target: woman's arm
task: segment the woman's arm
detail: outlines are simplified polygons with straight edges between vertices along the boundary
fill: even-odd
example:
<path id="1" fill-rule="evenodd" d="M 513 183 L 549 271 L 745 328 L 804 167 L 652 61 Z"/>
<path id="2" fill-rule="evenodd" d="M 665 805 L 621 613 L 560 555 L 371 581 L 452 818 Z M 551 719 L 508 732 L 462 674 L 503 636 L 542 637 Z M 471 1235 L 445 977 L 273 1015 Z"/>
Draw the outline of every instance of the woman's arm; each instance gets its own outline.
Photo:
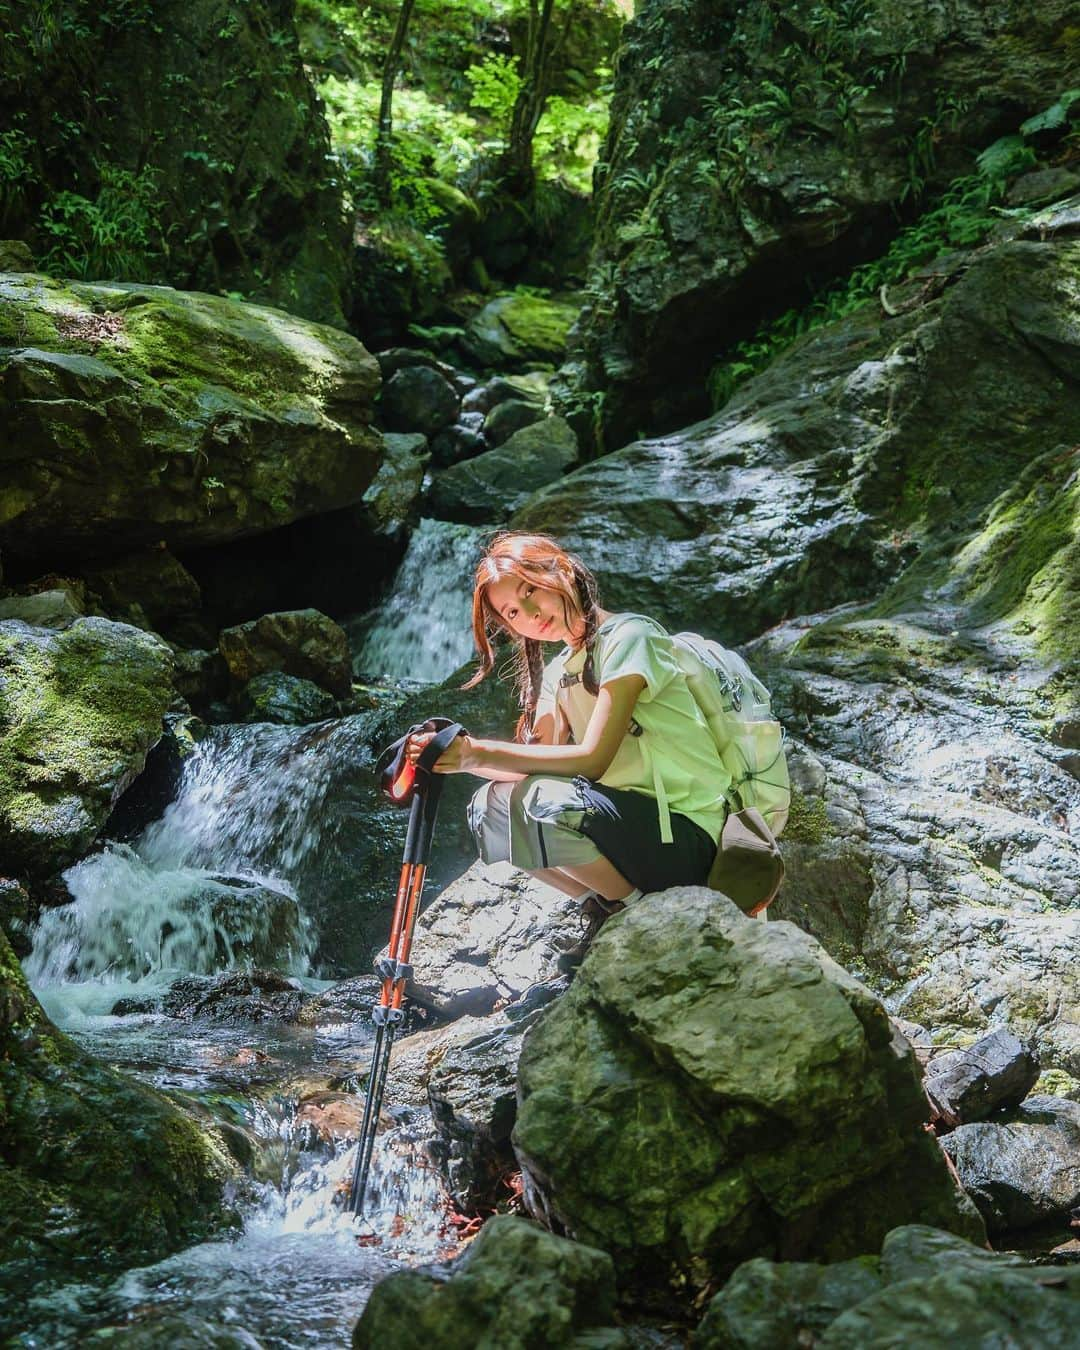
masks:
<path id="1" fill-rule="evenodd" d="M 443 773 L 469 772 L 482 777 L 510 781 L 532 774 L 546 774 L 568 778 L 580 775 L 598 780 L 610 765 L 629 728 L 635 704 L 646 683 L 643 677 L 635 674 L 621 677 L 601 686 L 593 712 L 581 744 L 552 746 L 549 742 L 529 745 L 461 736 L 454 741 L 436 765 L 436 771 Z M 410 744 L 410 757 L 415 759 L 427 738 L 415 737 Z M 537 728 L 552 720 L 545 716 Z M 552 734 L 554 724 L 546 733 Z"/>
<path id="2" fill-rule="evenodd" d="M 501 770 L 495 768 L 487 769 L 475 767 L 467 771 L 492 781 L 504 781 L 515 782 L 527 777 L 526 773 Z M 538 743 L 551 745 L 554 739 L 554 717 L 550 714 L 546 714 L 535 722 L 533 731 Z"/>

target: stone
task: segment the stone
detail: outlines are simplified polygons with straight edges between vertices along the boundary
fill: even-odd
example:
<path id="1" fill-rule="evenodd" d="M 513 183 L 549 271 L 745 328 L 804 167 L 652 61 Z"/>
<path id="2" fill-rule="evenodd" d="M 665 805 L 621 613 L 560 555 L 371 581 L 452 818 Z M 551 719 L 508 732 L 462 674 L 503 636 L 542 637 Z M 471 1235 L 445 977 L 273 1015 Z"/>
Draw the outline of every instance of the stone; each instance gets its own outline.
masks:
<path id="1" fill-rule="evenodd" d="M 380 400 L 380 412 L 385 425 L 394 432 L 419 432 L 429 437 L 454 423 L 460 409 L 460 399 L 452 384 L 437 371 L 426 365 L 411 365 L 397 370 L 384 384 Z"/>
<path id="2" fill-rule="evenodd" d="M 532 1350 L 544 1346 L 576 1346 L 576 1335 L 614 1322 L 615 1268 L 607 1253 L 550 1234 L 525 1220 L 507 1215 L 490 1219 L 460 1257 L 446 1267 L 425 1266 L 392 1274 L 376 1285 L 353 1333 L 353 1350 L 412 1342 L 439 1346 L 441 1350 Z"/>
<path id="3" fill-rule="evenodd" d="M 276 529 L 294 520 L 358 502 L 375 475 L 382 447 L 370 421 L 379 379 L 377 363 L 353 336 L 276 310 L 210 295 L 128 283 L 92 285 L 30 274 L 0 274 L 0 415 L 10 432 L 0 493 L 0 547 L 26 562 L 65 556 L 100 558 L 165 546 L 173 553 Z M 92 340 L 78 336 L 82 320 L 97 324 Z"/>
<path id="4" fill-rule="evenodd" d="M 557 363 L 565 356 L 568 332 L 579 311 L 579 304 L 572 298 L 546 299 L 530 294 L 512 293 L 495 297 L 469 320 L 461 343 L 468 354 L 482 366 L 503 369 L 525 370 L 544 363 Z"/>
<path id="5" fill-rule="evenodd" d="M 952 1182 L 937 1144 L 924 1130 L 926 1109 L 911 1048 L 893 1032 L 884 1008 L 812 940 L 788 923 L 749 921 L 726 899 L 701 888 L 679 888 L 648 897 L 605 923 L 564 997 L 544 1014 L 525 1041 L 519 1068 L 519 1105 L 513 1137 L 530 1211 L 612 1254 L 625 1284 L 662 1306 L 725 1275 L 750 1256 L 773 1254 L 795 1259 L 845 1260 L 876 1246 L 896 1223 L 918 1219 L 982 1239 L 982 1222 Z"/>
<path id="6" fill-rule="evenodd" d="M 484 420 L 484 434 L 487 441 L 491 446 L 496 447 L 500 445 L 516 432 L 543 419 L 545 411 L 533 403 L 515 398 L 498 402 Z"/>
<path id="7" fill-rule="evenodd" d="M 53 590 L 39 591 L 29 595 L 15 595 L 0 599 L 0 620 L 18 620 L 32 627 L 61 629 L 67 627 L 86 612 L 69 589 Z"/>
<path id="8" fill-rule="evenodd" d="M 33 995 L 7 941 L 0 932 L 0 1047 L 4 1092 L 4 1165 L 0 1170 L 0 1243 L 6 1255 L 0 1277 L 0 1335 L 18 1331 L 28 1286 L 40 1295 L 72 1279 L 72 1271 L 91 1266 L 102 1274 L 154 1262 L 238 1223 L 223 1201 L 224 1183 L 237 1178 L 237 1170 L 216 1135 L 196 1125 L 170 1098 L 89 1056 L 50 1022 Z"/>
<path id="9" fill-rule="evenodd" d="M 165 1016 L 184 1022 L 198 1020 L 227 1025 L 241 1025 L 260 1022 L 295 1022 L 306 997 L 298 982 L 275 971 L 257 968 L 214 975 L 188 975 L 174 981 L 160 1001 L 160 1010 Z M 255 961 L 259 961 L 259 953 L 253 953 Z"/>
<path id="10" fill-rule="evenodd" d="M 363 509 L 368 518 L 370 533 L 376 538 L 397 538 L 403 535 L 416 513 L 425 472 L 430 457 L 427 453 L 427 438 L 421 433 L 389 433 L 384 433 L 384 455 L 378 473 L 363 497 Z"/>
<path id="11" fill-rule="evenodd" d="M 243 684 L 259 675 L 275 671 L 312 681 L 340 699 L 351 694 L 351 661 L 347 636 L 333 620 L 311 608 L 271 614 L 232 628 L 223 629 L 219 636 L 219 646 L 234 681 Z"/>
<path id="12" fill-rule="evenodd" d="M 468 425 L 460 420 L 453 425 L 444 429 L 433 438 L 431 461 L 434 468 L 444 468 L 483 453 L 489 446 L 480 428 Z M 471 414 L 463 413 L 460 418 L 468 418 Z"/>
<path id="13" fill-rule="evenodd" d="M 33 272 L 37 270 L 34 258 L 28 245 L 20 240 L 1 240 L 0 245 L 0 272 L 16 273 L 21 272 Z"/>
<path id="14" fill-rule="evenodd" d="M 949 1127 L 988 1118 L 998 1107 L 1015 1105 L 1022 1101 L 1039 1077 L 1040 1067 L 1037 1059 L 1019 1039 L 1003 1028 L 980 1038 L 969 1048 L 936 1056 L 929 1063 L 924 1085 L 932 1106 Z"/>
<path id="15" fill-rule="evenodd" d="M 160 639 L 131 627 L 97 617 L 82 617 L 61 631 L 34 627 L 16 620 L 0 620 L 0 683 L 4 690 L 6 733 L 0 740 L 0 850 L 9 866 L 32 878 L 47 878 L 82 854 L 95 839 L 115 802 L 143 768 L 149 750 L 162 735 L 162 718 L 172 698 L 172 654 Z"/>
<path id="16" fill-rule="evenodd" d="M 218 650 L 180 648 L 173 648 L 174 662 L 174 684 L 178 693 L 194 711 L 203 716 L 210 704 L 226 699 L 229 683 L 229 673 L 224 658 Z"/>
<path id="17" fill-rule="evenodd" d="M 643 6 L 625 28 L 614 81 L 610 127 L 595 191 L 595 233 L 586 306 L 571 341 L 567 402 L 600 419 L 604 447 L 619 447 L 638 435 L 666 433 L 707 414 L 706 376 L 717 355 L 753 334 L 758 324 L 806 303 L 805 277 L 846 275 L 854 258 L 882 254 L 899 226 L 888 208 L 911 191 L 912 160 L 932 126 L 935 154 L 919 170 L 919 189 L 932 196 L 972 168 L 972 153 L 1046 108 L 1061 85 L 1060 27 L 1069 11 L 1067 0 L 1050 0 L 1033 20 L 1023 0 L 1009 0 L 990 13 L 971 0 L 946 10 L 932 4 L 901 5 L 874 0 L 821 38 L 818 11 L 763 25 L 757 9 L 713 0 L 691 0 L 678 6 Z M 1005 122 L 987 122 L 984 101 L 991 88 L 1010 105 Z M 785 89 L 774 106 L 767 88 L 780 70 Z M 946 100 L 955 113 L 940 116 Z"/>
<path id="18" fill-rule="evenodd" d="M 445 470 L 436 476 L 428 495 L 428 510 L 438 518 L 471 523 L 502 523 L 535 489 L 559 479 L 576 464 L 578 457 L 577 438 L 563 418 L 549 417 L 516 431 L 501 445 Z"/>
<path id="19" fill-rule="evenodd" d="M 1080 1204 L 1080 1104 L 1052 1096 L 1032 1096 L 1017 1108 L 991 1120 L 961 1125 L 941 1140 L 956 1168 L 965 1189 L 980 1210 L 991 1234 L 1026 1228 L 1050 1219 L 1064 1219 Z"/>
<path id="20" fill-rule="evenodd" d="M 348 234 L 341 182 L 325 171 L 331 143 L 322 107 L 297 45 L 294 13 L 269 0 L 256 0 L 225 19 L 209 0 L 163 0 L 151 11 L 125 12 L 122 21 L 103 9 L 39 42 L 33 7 L 12 14 L 0 90 L 0 125 L 18 129 L 30 146 L 50 145 L 50 153 L 22 169 L 36 181 L 34 194 L 21 194 L 5 207 L 7 228 L 34 244 L 41 260 L 56 242 L 44 226 L 43 206 L 63 215 L 68 232 L 60 249 L 85 277 L 123 277 L 243 296 L 318 321 L 343 326 L 342 297 L 348 289 Z M 108 224 L 94 237 L 99 210 Z"/>
<path id="21" fill-rule="evenodd" d="M 197 581 L 165 547 L 158 547 L 82 567 L 81 575 L 95 601 L 114 617 L 129 621 L 133 606 L 156 629 L 170 637 L 175 621 L 191 620 L 201 609 L 201 594 Z"/>
<path id="22" fill-rule="evenodd" d="M 16 956 L 21 958 L 29 954 L 32 944 L 30 937 L 31 899 L 24 886 L 14 878 L 0 877 L 0 929 L 6 936 Z M 7 1025 L 15 1019 L 9 1016 Z M 0 1014 L 1 1022 L 4 1014 Z"/>
<path id="23" fill-rule="evenodd" d="M 1080 173 L 1061 165 L 1024 174 L 1015 180 L 1009 189 L 1006 200 L 1010 206 L 1020 206 L 1035 203 L 1058 201 L 1075 194 L 1080 188 Z"/>
<path id="24" fill-rule="evenodd" d="M 276 671 L 262 673 L 248 681 L 235 697 L 234 703 L 241 722 L 268 722 L 287 725 L 301 725 L 321 721 L 335 716 L 338 711 L 337 701 L 332 694 L 311 681 Z"/>
<path id="25" fill-rule="evenodd" d="M 817 1338 L 839 1314 L 881 1290 L 883 1284 L 876 1257 L 862 1257 L 847 1261 L 822 1265 L 788 1262 L 778 1264 L 759 1258 L 741 1264 L 721 1291 L 712 1300 L 693 1338 L 694 1350 L 794 1350 L 817 1343 Z"/>

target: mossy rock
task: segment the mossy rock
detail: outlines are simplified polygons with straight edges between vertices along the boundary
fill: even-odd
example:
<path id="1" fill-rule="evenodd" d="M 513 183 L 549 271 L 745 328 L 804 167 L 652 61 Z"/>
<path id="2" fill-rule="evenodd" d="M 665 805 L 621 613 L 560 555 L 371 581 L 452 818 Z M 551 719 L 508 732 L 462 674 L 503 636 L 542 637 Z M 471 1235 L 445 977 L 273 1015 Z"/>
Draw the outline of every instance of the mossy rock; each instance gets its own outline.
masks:
<path id="1" fill-rule="evenodd" d="M 376 362 L 353 336 L 279 311 L 212 296 L 157 287 L 65 283 L 33 274 L 0 275 L 0 414 L 12 433 L 0 495 L 0 546 L 23 559 L 87 554 L 100 558 L 160 544 L 190 548 L 274 529 L 293 520 L 359 501 L 377 471 L 382 443 L 369 421 L 380 378 Z"/>
<path id="2" fill-rule="evenodd" d="M 89 1056 L 50 1022 L 31 992 L 7 940 L 0 933 L 0 1124 L 4 1140 L 0 1177 L 0 1334 L 16 1332 L 28 1287 L 40 1293 L 55 1283 L 98 1278 L 103 1273 L 155 1261 L 182 1247 L 199 1241 L 237 1221 L 223 1206 L 222 1187 L 236 1172 L 224 1149 L 163 1094 L 130 1079 Z"/>
<path id="3" fill-rule="evenodd" d="M 390 218 L 373 225 L 358 224 L 353 257 L 354 286 L 350 325 L 366 344 L 377 348 L 408 340 L 410 325 L 429 323 L 441 314 L 443 303 L 454 282 L 443 246 L 404 221 Z"/>
<path id="4" fill-rule="evenodd" d="M 461 342 L 466 351 L 483 366 L 502 369 L 527 370 L 546 364 L 557 364 L 564 358 L 569 331 L 580 311 L 580 306 L 572 299 L 547 299 L 527 293 L 512 293 L 496 297 L 471 319 Z"/>
<path id="5" fill-rule="evenodd" d="M 79 619 L 62 631 L 34 628 L 17 621 L 0 621 L 0 720 L 6 728 L 0 743 L 0 848 L 9 864 L 32 876 L 49 876 L 88 848 L 120 795 L 142 769 L 148 752 L 162 735 L 162 718 L 171 700 L 172 654 L 162 641 L 130 626 L 91 616 Z"/>

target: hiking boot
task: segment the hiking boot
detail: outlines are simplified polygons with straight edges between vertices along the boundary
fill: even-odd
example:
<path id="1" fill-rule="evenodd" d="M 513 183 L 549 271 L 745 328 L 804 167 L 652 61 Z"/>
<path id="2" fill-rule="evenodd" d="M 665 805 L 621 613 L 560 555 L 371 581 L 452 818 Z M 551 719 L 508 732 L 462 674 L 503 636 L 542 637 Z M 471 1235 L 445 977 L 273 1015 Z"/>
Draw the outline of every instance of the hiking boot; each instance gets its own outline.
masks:
<path id="1" fill-rule="evenodd" d="M 578 942 L 560 954 L 556 962 L 557 969 L 563 973 L 573 973 L 581 963 L 594 938 L 608 918 L 626 907 L 621 901 L 609 901 L 594 894 L 585 897 L 581 904 L 580 915 L 582 922 L 582 935 Z"/>

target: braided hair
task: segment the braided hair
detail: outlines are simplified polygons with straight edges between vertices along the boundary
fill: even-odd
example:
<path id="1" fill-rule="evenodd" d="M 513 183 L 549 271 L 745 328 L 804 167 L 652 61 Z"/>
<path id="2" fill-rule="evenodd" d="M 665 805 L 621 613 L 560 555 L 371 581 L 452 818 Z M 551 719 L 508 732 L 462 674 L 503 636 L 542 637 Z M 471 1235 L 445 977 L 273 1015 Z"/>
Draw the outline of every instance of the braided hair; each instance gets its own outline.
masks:
<path id="1" fill-rule="evenodd" d="M 569 631 L 582 627 L 579 646 L 585 646 L 587 654 L 582 677 L 585 688 L 595 696 L 598 692 L 591 651 L 598 624 L 598 604 L 596 579 L 579 558 L 563 549 L 550 535 L 503 532 L 494 537 L 476 571 L 473 598 L 472 625 L 475 645 L 480 659 L 479 668 L 461 688 L 474 688 L 495 669 L 494 637 L 507 632 L 515 650 L 512 665 L 521 712 L 515 734 L 517 741 L 527 742 L 535 739 L 534 725 L 544 669 L 541 642 L 515 634 L 491 604 L 487 593 L 489 585 L 509 575 L 541 588 L 557 592 L 562 599 L 564 620 Z"/>

